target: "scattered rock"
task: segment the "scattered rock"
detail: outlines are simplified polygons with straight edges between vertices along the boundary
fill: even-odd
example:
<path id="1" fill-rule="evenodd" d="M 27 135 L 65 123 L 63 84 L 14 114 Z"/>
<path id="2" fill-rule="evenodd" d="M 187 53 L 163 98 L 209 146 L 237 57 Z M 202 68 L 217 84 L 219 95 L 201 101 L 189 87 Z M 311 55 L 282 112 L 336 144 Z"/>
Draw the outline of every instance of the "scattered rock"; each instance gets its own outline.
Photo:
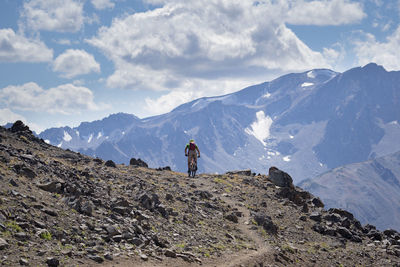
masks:
<path id="1" fill-rule="evenodd" d="M 61 190 L 61 183 L 59 183 L 55 181 L 51 181 L 49 182 L 41 184 L 39 183 L 36 185 L 41 189 L 50 192 L 54 193 L 62 191 Z"/>
<path id="2" fill-rule="evenodd" d="M 293 179 L 290 176 L 290 175 L 283 171 L 282 171 L 275 167 L 271 167 L 270 166 L 268 179 L 273 183 L 278 186 L 283 187 L 289 187 L 293 188 L 294 187 L 293 183 Z"/>
<path id="3" fill-rule="evenodd" d="M 25 132 L 32 133 L 29 128 L 29 127 L 24 124 L 21 120 L 17 120 L 12 126 L 11 129 L 10 127 L 11 132 L 15 133 L 20 132 Z"/>
<path id="4" fill-rule="evenodd" d="M 129 242 L 132 244 L 136 246 L 137 247 L 141 246 L 144 242 L 142 242 L 144 241 L 138 238 L 134 238 Z"/>
<path id="5" fill-rule="evenodd" d="M 165 250 L 164 256 L 165 255 L 167 257 L 176 258 L 177 256 L 176 252 L 175 252 L 171 250 L 167 250 L 169 249 Z"/>
<path id="6" fill-rule="evenodd" d="M 168 193 L 166 195 L 166 200 L 168 201 L 172 201 L 174 198 L 172 194 Z"/>
<path id="7" fill-rule="evenodd" d="M 250 169 L 245 169 L 247 170 L 242 170 L 232 171 L 226 172 L 226 174 L 231 175 L 239 175 L 248 176 L 252 176 L 252 173 Z"/>
<path id="8" fill-rule="evenodd" d="M 27 260 L 23 258 L 22 258 L 20 259 L 19 260 L 19 264 L 23 266 L 28 266 L 29 264 L 28 260 Z"/>
<path id="9" fill-rule="evenodd" d="M 4 250 L 4 249 L 8 248 L 9 245 L 8 244 L 5 239 L 0 238 L 0 250 Z"/>
<path id="10" fill-rule="evenodd" d="M 321 198 L 315 197 L 310 201 L 315 205 L 313 206 L 315 206 L 319 208 L 323 208 L 324 207 L 324 203 L 319 199 Z"/>
<path id="11" fill-rule="evenodd" d="M 14 169 L 17 174 L 25 176 L 32 179 L 36 177 L 37 176 L 35 172 L 32 169 L 25 166 L 21 164 L 19 164 L 14 166 Z"/>
<path id="12" fill-rule="evenodd" d="M 148 261 L 148 256 L 142 253 L 139 255 L 142 260 L 144 261 Z"/>
<path id="13" fill-rule="evenodd" d="M 130 160 L 130 165 L 135 166 L 144 167 L 148 168 L 148 164 L 139 158 L 138 159 L 132 158 Z"/>
<path id="14" fill-rule="evenodd" d="M 336 208 L 332 208 L 327 211 L 330 213 L 334 213 L 340 215 L 341 217 L 345 217 L 349 219 L 350 220 L 354 220 L 354 218 L 353 214 L 345 210 Z"/>
<path id="15" fill-rule="evenodd" d="M 229 213 L 231 214 L 228 214 L 224 217 L 228 220 L 232 222 L 237 223 L 238 223 L 238 217 L 233 213 Z"/>
<path id="16" fill-rule="evenodd" d="M 170 166 L 167 166 L 163 167 L 157 168 L 158 171 L 171 171 L 171 167 Z"/>
<path id="17" fill-rule="evenodd" d="M 337 227 L 337 232 L 342 236 L 347 239 L 351 239 L 353 236 L 353 235 L 347 228 L 341 227 Z"/>
<path id="18" fill-rule="evenodd" d="M 111 253 L 105 253 L 104 256 L 104 258 L 110 261 L 113 261 L 113 257 Z"/>
<path id="19" fill-rule="evenodd" d="M 318 222 L 321 222 L 322 218 L 322 216 L 320 212 L 314 211 L 316 212 L 312 212 L 309 217 L 311 219 Z"/>
<path id="20" fill-rule="evenodd" d="M 88 255 L 88 258 L 98 263 L 100 263 L 104 262 L 104 258 L 96 254 L 94 255 L 89 254 L 91 255 Z"/>
<path id="21" fill-rule="evenodd" d="M 46 259 L 46 264 L 50 267 L 55 267 L 59 266 L 59 261 L 58 259 L 53 257 L 50 257 Z"/>
<path id="22" fill-rule="evenodd" d="M 268 233 L 273 234 L 277 234 L 278 230 L 278 228 L 273 222 L 270 216 L 267 215 L 263 213 L 256 213 L 254 217 L 254 219 L 258 225 L 263 227 Z"/>
<path id="23" fill-rule="evenodd" d="M 19 186 L 17 182 L 13 179 L 10 179 L 9 182 L 12 186 L 17 187 Z"/>
<path id="24" fill-rule="evenodd" d="M 58 216 L 58 214 L 55 210 L 47 208 L 43 208 L 42 211 L 47 214 L 51 216 L 56 217 Z"/>
<path id="25" fill-rule="evenodd" d="M 26 234 L 28 233 L 23 232 L 19 232 L 14 235 L 16 239 L 22 241 L 26 241 L 30 239 L 30 235 Z"/>
<path id="26" fill-rule="evenodd" d="M 117 165 L 111 160 L 107 160 L 105 164 L 105 166 L 115 168 L 117 168 Z"/>

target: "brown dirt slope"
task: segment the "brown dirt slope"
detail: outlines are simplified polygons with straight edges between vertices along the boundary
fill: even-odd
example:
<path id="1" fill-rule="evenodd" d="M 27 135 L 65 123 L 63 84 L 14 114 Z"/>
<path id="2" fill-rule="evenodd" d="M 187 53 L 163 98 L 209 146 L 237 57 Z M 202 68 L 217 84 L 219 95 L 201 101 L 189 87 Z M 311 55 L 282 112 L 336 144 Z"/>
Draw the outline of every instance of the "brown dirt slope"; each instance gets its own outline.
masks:
<path id="1" fill-rule="evenodd" d="M 9 130 L 0 127 L 0 265 L 9 266 L 27 265 L 32 266 L 365 266 L 400 266 L 400 234 L 392 230 L 380 232 L 370 225 L 363 226 L 348 212 L 337 209 L 325 210 L 319 199 L 292 185 L 279 187 L 265 175 L 256 176 L 247 171 L 219 175 L 203 174 L 191 179 L 184 174 L 171 171 L 115 164 L 51 146 L 33 136 L 28 129 L 20 126 Z"/>

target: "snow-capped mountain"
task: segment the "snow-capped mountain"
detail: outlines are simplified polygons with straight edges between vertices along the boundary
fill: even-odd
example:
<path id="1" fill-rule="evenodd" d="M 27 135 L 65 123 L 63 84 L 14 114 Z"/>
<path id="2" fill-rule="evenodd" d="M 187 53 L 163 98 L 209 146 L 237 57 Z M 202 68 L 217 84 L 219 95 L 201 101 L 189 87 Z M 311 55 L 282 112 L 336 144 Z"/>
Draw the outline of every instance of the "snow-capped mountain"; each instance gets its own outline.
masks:
<path id="1" fill-rule="evenodd" d="M 72 128 L 68 127 L 54 128 L 47 129 L 38 136 L 43 139 L 48 143 L 67 149 L 67 148 L 75 151 L 84 152 L 84 153 L 94 155 L 93 151 L 97 149 L 106 142 L 115 142 L 122 138 L 129 128 L 136 124 L 140 124 L 140 119 L 133 115 L 121 113 L 115 114 L 101 120 L 90 122 L 83 122 L 78 127 Z M 103 155 L 99 154 L 100 158 Z M 117 160 L 122 162 L 122 159 Z"/>
<path id="2" fill-rule="evenodd" d="M 186 160 L 184 153 L 184 146 L 191 137 L 195 139 L 202 153 L 199 163 L 199 171 L 214 172 L 222 172 L 235 169 L 250 168 L 255 172 L 266 173 L 269 167 L 273 165 L 290 173 L 295 182 L 318 175 L 330 169 L 346 164 L 363 161 L 400 150 L 400 126 L 398 122 L 400 118 L 400 72 L 389 72 L 374 63 L 366 66 L 352 69 L 343 73 L 337 73 L 331 70 L 319 69 L 306 72 L 286 75 L 272 81 L 249 87 L 235 93 L 216 97 L 201 98 L 182 105 L 167 114 L 143 119 L 139 119 L 131 115 L 123 114 L 113 115 L 103 120 L 90 123 L 83 123 L 77 128 L 61 128 L 44 131 L 40 136 L 55 145 L 118 162 L 128 163 L 131 157 L 140 158 L 153 167 L 170 165 L 174 170 L 186 171 Z M 110 129 L 106 131 L 103 125 L 106 120 L 110 122 Z"/>
<path id="3" fill-rule="evenodd" d="M 393 229 L 400 230 L 400 150 L 399 152 L 360 163 L 355 163 L 336 168 L 317 177 L 303 181 L 298 185 L 320 197 L 328 208 L 335 207 L 343 208 L 352 212 L 363 223 L 369 223 L 375 225 L 380 229 Z"/>

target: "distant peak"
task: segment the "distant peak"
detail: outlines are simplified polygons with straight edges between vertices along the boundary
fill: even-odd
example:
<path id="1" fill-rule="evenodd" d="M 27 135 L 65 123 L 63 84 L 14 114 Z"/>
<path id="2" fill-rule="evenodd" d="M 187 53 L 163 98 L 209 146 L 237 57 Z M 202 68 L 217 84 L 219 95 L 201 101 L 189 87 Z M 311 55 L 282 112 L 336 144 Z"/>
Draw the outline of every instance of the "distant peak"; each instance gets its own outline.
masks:
<path id="1" fill-rule="evenodd" d="M 363 67 L 362 68 L 362 69 L 369 70 L 382 70 L 386 71 L 384 67 L 375 63 L 371 62 L 373 63 L 370 63 L 366 65 Z"/>

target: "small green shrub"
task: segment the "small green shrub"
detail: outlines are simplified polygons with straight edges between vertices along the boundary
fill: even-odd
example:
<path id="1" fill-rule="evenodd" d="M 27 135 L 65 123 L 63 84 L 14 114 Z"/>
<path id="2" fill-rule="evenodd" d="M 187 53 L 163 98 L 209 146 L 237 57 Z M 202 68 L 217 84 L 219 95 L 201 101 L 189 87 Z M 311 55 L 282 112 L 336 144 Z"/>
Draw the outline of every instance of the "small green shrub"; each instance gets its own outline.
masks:
<path id="1" fill-rule="evenodd" d="M 6 227 L 11 229 L 17 232 L 21 232 L 22 230 L 22 228 L 14 221 L 9 221 L 6 223 Z"/>
<path id="2" fill-rule="evenodd" d="M 41 238 L 48 241 L 52 240 L 52 236 L 50 232 L 46 231 L 45 231 L 40 234 L 40 238 Z"/>

